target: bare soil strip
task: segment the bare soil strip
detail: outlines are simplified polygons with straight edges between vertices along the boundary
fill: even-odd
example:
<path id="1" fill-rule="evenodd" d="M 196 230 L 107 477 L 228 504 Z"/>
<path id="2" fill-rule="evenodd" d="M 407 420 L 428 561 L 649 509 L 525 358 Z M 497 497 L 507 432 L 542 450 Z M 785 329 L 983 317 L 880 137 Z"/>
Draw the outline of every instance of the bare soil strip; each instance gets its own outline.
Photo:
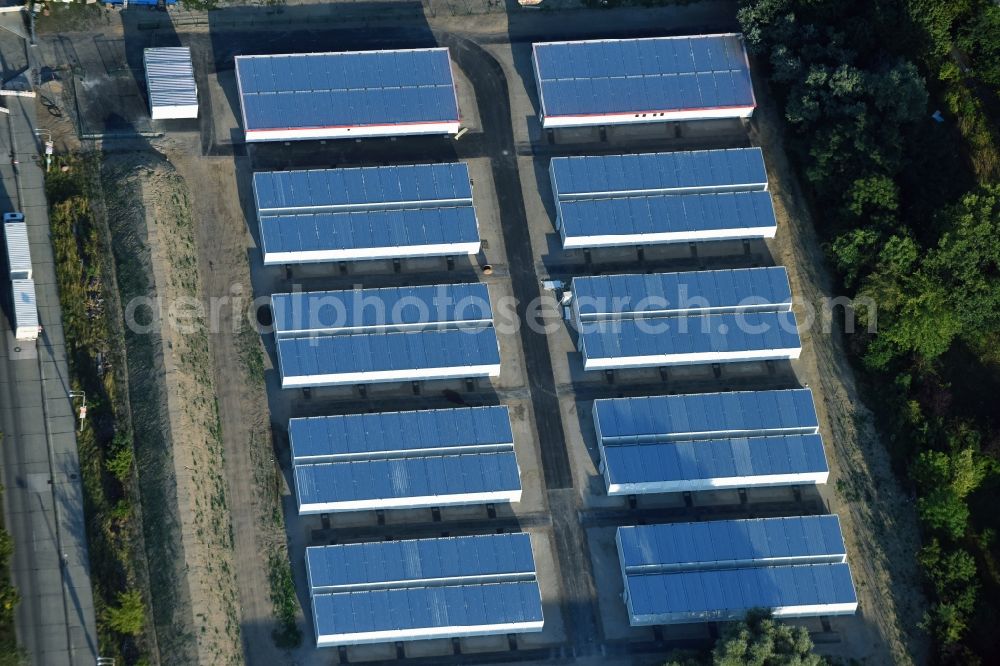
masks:
<path id="1" fill-rule="evenodd" d="M 202 292 L 188 189 L 170 163 L 154 152 L 108 155 L 101 170 L 126 321 L 135 320 L 141 325 L 127 327 L 130 396 L 134 413 L 136 456 L 143 498 L 144 523 L 150 567 L 154 614 L 162 664 L 237 664 L 242 662 L 233 567 L 233 537 L 223 470 L 222 437 L 205 319 L 185 315 Z M 137 308 L 135 298 L 152 299 Z M 151 318 L 150 301 L 160 316 Z"/>

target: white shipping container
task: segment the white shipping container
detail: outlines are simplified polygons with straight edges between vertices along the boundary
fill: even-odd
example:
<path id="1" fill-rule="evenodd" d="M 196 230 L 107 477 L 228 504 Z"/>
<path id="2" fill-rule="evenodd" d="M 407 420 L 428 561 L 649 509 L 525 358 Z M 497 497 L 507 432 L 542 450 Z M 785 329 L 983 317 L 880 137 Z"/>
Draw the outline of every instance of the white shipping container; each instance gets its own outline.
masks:
<path id="1" fill-rule="evenodd" d="M 145 48 L 143 57 L 144 61 L 151 116 L 152 120 L 198 118 L 198 98 L 190 48 L 184 47 Z"/>
<path id="2" fill-rule="evenodd" d="M 17 340 L 32 341 L 37 340 L 39 329 L 39 323 L 35 287 L 33 280 L 27 279 L 14 279 L 12 283 L 12 289 L 14 308 L 14 320 L 15 336 Z"/>
<path id="3" fill-rule="evenodd" d="M 29 244 L 26 224 L 22 222 L 9 222 L 4 224 L 4 231 L 10 279 L 29 280 L 33 278 Z"/>

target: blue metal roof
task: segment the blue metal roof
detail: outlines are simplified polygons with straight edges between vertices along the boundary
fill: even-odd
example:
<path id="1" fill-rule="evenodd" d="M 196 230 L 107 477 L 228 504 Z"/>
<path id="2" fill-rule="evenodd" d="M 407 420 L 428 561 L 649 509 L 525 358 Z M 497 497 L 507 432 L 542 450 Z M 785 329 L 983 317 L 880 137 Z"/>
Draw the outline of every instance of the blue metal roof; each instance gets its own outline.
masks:
<path id="1" fill-rule="evenodd" d="M 253 130 L 407 124 L 456 121 L 459 117 L 454 81 L 447 48 L 430 49 L 248 56 L 237 56 L 235 60 L 237 77 L 246 129 Z"/>
<path id="2" fill-rule="evenodd" d="M 453 452 L 464 449 L 487 449 L 500 446 L 513 447 L 513 437 L 508 406 L 485 406 L 444 409 L 345 415 L 290 419 L 289 424 L 289 438 L 293 462 L 351 460 L 425 452 Z"/>
<path id="3" fill-rule="evenodd" d="M 579 277 L 574 277 L 572 283 L 574 307 L 581 318 L 587 320 L 611 318 L 639 314 L 652 315 L 681 314 L 698 310 L 741 309 L 777 310 L 790 308 L 792 298 L 787 272 L 783 266 L 757 268 L 676 273 L 635 274 Z"/>
<path id="4" fill-rule="evenodd" d="M 715 436 L 743 436 L 781 434 L 811 434 L 817 432 L 818 420 L 810 388 L 787 390 L 751 391 L 605 399 L 594 401 L 595 422 L 604 444 L 632 441 L 706 439 Z"/>
<path id="5" fill-rule="evenodd" d="M 491 327 L 472 330 L 430 330 L 411 332 L 343 335 L 281 339 L 276 340 L 282 378 L 413 369 L 428 369 L 491 365 L 500 364 L 497 332 Z"/>
<path id="6" fill-rule="evenodd" d="M 297 495 L 300 506 L 337 503 L 511 492 L 521 488 L 518 468 L 514 450 L 499 452 L 428 456 L 296 465 L 294 469 Z"/>
<path id="7" fill-rule="evenodd" d="M 725 34 L 634 39 L 536 43 L 533 49 L 543 115 L 548 116 L 574 116 L 755 106 L 748 63 L 741 34 Z"/>
<path id="8" fill-rule="evenodd" d="M 441 579 L 500 578 L 516 575 L 534 575 L 535 569 L 529 534 L 525 533 L 511 533 L 374 542 L 311 547 L 305 549 L 311 591 L 405 583 L 410 584 L 441 583 Z"/>
<path id="9" fill-rule="evenodd" d="M 733 192 L 720 193 L 643 196 L 570 200 L 559 204 L 562 233 L 567 237 L 684 233 L 766 228 L 775 228 L 777 223 L 769 192 Z"/>
<path id="10" fill-rule="evenodd" d="M 363 167 L 311 170 L 260 172 L 254 173 L 253 180 L 256 204 L 259 215 L 271 215 L 283 213 L 326 212 L 337 210 L 367 210 L 384 208 L 453 206 L 472 203 L 472 188 L 467 165 L 463 163 Z"/>
<path id="11" fill-rule="evenodd" d="M 550 168 L 556 197 L 563 200 L 585 198 L 648 194 L 674 194 L 693 191 L 765 190 L 768 182 L 761 148 L 730 149 L 618 155 L 558 157 L 552 159 Z"/>
<path id="12" fill-rule="evenodd" d="M 298 292 L 275 294 L 271 295 L 274 331 L 276 335 L 298 331 L 332 331 L 338 329 L 348 333 L 351 329 L 371 329 L 425 324 L 431 327 L 441 324 L 479 322 L 491 320 L 493 316 L 487 286 L 482 283 L 455 284 L 314 292 Z"/>
<path id="13" fill-rule="evenodd" d="M 317 634 L 321 636 L 333 635 L 450 627 L 470 627 L 543 621 L 540 591 L 537 581 L 378 590 L 317 594 L 313 598 Z"/>
<path id="14" fill-rule="evenodd" d="M 626 573 L 650 573 L 685 569 L 730 568 L 773 564 L 775 560 L 802 560 L 798 563 L 844 561 L 846 552 L 838 516 L 822 515 L 740 520 L 729 520 L 618 527 L 619 551 Z"/>
<path id="15" fill-rule="evenodd" d="M 741 615 L 751 608 L 759 607 L 772 608 L 857 603 L 857 598 L 847 563 L 825 563 L 787 566 L 690 571 L 642 575 L 627 575 L 626 582 L 633 616 L 638 618 L 671 615 L 698 615 L 698 620 L 710 621 L 714 617 L 725 618 Z"/>
<path id="16" fill-rule="evenodd" d="M 625 359 L 644 356 L 761 351 L 801 348 L 800 337 L 794 327 L 794 316 L 790 313 L 750 312 L 737 314 L 728 313 L 698 316 L 668 317 L 641 320 L 627 319 L 586 323 L 580 332 L 581 348 L 587 360 L 602 359 Z"/>
<path id="17" fill-rule="evenodd" d="M 475 210 L 470 206 L 367 211 L 269 216 L 261 216 L 260 223 L 263 249 L 265 253 L 290 253 L 443 245 L 478 242 L 479 234 Z"/>
<path id="18" fill-rule="evenodd" d="M 697 440 L 602 444 L 602 454 L 609 481 L 614 484 L 661 483 L 746 477 L 821 473 L 829 471 L 820 434 Z"/>

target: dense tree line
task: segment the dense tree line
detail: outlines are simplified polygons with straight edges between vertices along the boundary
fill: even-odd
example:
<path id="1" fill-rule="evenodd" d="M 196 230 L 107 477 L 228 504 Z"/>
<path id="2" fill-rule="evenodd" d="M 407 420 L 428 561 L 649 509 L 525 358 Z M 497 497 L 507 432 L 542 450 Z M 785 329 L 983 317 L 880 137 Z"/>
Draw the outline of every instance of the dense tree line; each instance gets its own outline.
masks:
<path id="1" fill-rule="evenodd" d="M 850 342 L 900 473 L 916 495 L 924 545 L 918 556 L 931 602 L 923 626 L 935 639 L 939 661 L 965 664 L 986 662 L 1000 647 L 993 623 L 1000 614 L 1000 552 L 995 534 L 1000 518 L 988 499 L 1000 489 L 1000 415 L 995 403 L 1000 381 L 1000 149 L 997 133 L 1000 97 L 1000 8 L 985 0 L 744 0 L 739 15 L 749 48 L 765 71 L 787 121 L 790 151 L 806 181 L 819 230 L 842 288 L 877 305 L 858 313 L 862 321 L 875 319 L 878 333 L 853 335 Z"/>

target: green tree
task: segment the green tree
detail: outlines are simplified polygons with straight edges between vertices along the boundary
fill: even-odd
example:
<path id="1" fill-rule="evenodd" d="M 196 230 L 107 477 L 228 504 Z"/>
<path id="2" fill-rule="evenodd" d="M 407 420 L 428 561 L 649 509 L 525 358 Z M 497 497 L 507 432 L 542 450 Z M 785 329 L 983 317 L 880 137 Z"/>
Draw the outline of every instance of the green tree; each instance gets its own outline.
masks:
<path id="1" fill-rule="evenodd" d="M 128 437 L 123 433 L 116 433 L 112 441 L 109 454 L 105 461 L 105 465 L 109 472 L 115 476 L 118 480 L 124 483 L 127 479 L 131 472 L 133 461 L 133 449 L 132 444 Z"/>
<path id="2" fill-rule="evenodd" d="M 105 611 L 105 618 L 108 624 L 113 630 L 125 635 L 136 636 L 142 633 L 145 627 L 145 609 L 140 591 L 134 590 L 118 593 L 118 606 L 109 606 Z"/>
<path id="3" fill-rule="evenodd" d="M 744 621 L 729 626 L 723 633 L 713 651 L 712 662 L 715 666 L 820 666 L 826 663 L 822 657 L 813 653 L 813 645 L 806 628 L 780 623 L 773 619 L 770 609 L 755 609 L 750 611 Z"/>

